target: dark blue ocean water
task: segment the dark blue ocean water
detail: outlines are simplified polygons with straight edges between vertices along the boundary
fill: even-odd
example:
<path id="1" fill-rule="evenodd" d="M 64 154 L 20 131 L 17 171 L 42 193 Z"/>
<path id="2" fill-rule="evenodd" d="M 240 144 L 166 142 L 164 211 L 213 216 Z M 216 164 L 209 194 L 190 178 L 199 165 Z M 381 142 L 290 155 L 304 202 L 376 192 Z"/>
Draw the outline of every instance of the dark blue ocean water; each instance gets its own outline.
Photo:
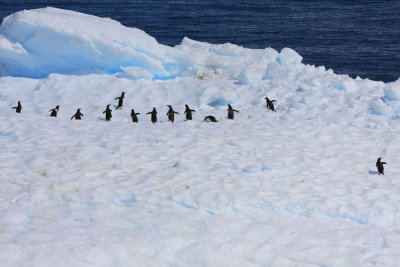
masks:
<path id="1" fill-rule="evenodd" d="M 180 43 L 185 36 L 195 40 L 213 43 L 224 43 L 228 42 L 250 48 L 260 48 L 271 47 L 279 51 L 284 47 L 290 47 L 303 56 L 304 63 L 333 69 L 335 73 L 344 74 L 388 82 L 396 80 L 400 77 L 400 1 L 367 1 L 281 0 L 247 1 L 233 0 L 217 1 L 207 0 L 203 1 L 189 0 L 174 1 L 162 0 L 147 1 L 109 0 L 94 1 L 80 0 L 32 1 L 14 0 L 0 0 L 0 19 L 16 11 L 50 6 L 78 11 L 102 17 L 108 17 L 118 21 L 127 26 L 141 29 L 157 39 L 159 43 L 173 46 Z"/>

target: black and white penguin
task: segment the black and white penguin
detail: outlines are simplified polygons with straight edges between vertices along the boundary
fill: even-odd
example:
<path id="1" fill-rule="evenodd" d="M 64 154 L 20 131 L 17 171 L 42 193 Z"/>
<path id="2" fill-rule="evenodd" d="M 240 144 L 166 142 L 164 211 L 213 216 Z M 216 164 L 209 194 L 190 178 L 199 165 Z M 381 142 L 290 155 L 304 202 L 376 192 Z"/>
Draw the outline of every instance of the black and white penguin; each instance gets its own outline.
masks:
<path id="1" fill-rule="evenodd" d="M 169 109 L 167 113 L 165 114 L 168 116 L 168 120 L 172 122 L 173 124 L 174 120 L 174 114 L 179 114 L 179 113 L 174 111 L 171 105 L 167 105 L 168 108 L 169 106 Z"/>
<path id="2" fill-rule="evenodd" d="M 239 112 L 239 111 L 233 109 L 229 103 L 228 106 L 228 119 L 234 119 L 234 112 L 240 113 Z"/>
<path id="3" fill-rule="evenodd" d="M 151 119 L 152 123 L 156 123 L 157 121 L 157 112 L 155 107 L 154 106 L 152 111 L 147 113 L 146 115 L 151 114 Z"/>
<path id="4" fill-rule="evenodd" d="M 137 115 L 141 113 L 135 113 L 134 109 L 131 109 L 131 114 L 132 122 L 137 123 L 138 123 L 138 120 Z"/>
<path id="5" fill-rule="evenodd" d="M 268 97 L 263 98 L 266 99 L 267 107 L 267 109 L 271 110 L 275 112 L 276 112 L 276 109 L 275 111 L 273 102 L 277 101 L 275 100 L 269 100 Z"/>
<path id="6" fill-rule="evenodd" d="M 204 119 L 204 121 L 214 122 L 218 122 L 215 117 L 210 115 L 211 116 L 206 116 Z"/>
<path id="7" fill-rule="evenodd" d="M 57 113 L 59 110 L 59 105 L 58 105 L 53 109 L 49 110 L 49 112 L 51 112 L 50 116 L 53 117 L 57 117 Z"/>
<path id="8" fill-rule="evenodd" d="M 118 99 L 118 106 L 116 107 L 117 109 L 122 107 L 123 105 L 123 101 L 125 96 L 125 92 L 122 92 L 120 97 L 116 97 L 114 100 Z"/>
<path id="9" fill-rule="evenodd" d="M 80 112 L 80 108 L 78 108 L 76 112 L 71 118 L 71 121 L 75 116 L 75 120 L 81 120 L 81 116 L 85 116 Z"/>
<path id="10" fill-rule="evenodd" d="M 376 163 L 376 165 L 378 172 L 379 176 L 380 174 L 384 175 L 384 167 L 383 165 L 388 163 L 385 162 L 381 162 L 381 159 L 383 158 L 379 157 Z"/>
<path id="11" fill-rule="evenodd" d="M 21 101 L 18 101 L 18 103 L 17 107 L 13 107 L 12 109 L 16 109 L 16 113 L 21 113 L 22 108 L 21 103 Z"/>
<path id="12" fill-rule="evenodd" d="M 110 109 L 110 105 L 112 104 L 108 104 L 105 111 L 103 111 L 103 115 L 105 112 L 105 117 L 106 121 L 110 121 L 112 117 L 112 110 Z"/>
<path id="13" fill-rule="evenodd" d="M 185 111 L 184 112 L 186 115 L 186 120 L 192 120 L 192 112 L 197 112 L 194 110 L 190 109 L 188 105 L 186 103 L 185 107 Z"/>

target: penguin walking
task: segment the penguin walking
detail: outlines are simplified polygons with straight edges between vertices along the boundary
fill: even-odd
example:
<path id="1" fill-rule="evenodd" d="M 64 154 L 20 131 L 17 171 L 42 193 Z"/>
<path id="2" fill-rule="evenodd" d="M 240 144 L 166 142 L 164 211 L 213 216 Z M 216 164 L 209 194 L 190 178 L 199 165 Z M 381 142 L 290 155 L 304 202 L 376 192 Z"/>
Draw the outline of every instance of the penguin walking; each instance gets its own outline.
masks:
<path id="1" fill-rule="evenodd" d="M 206 116 L 204 119 L 204 121 L 217 122 L 218 122 L 215 117 L 210 115 L 211 116 Z"/>
<path id="2" fill-rule="evenodd" d="M 267 107 L 267 109 L 271 110 L 275 112 L 276 112 L 276 109 L 275 111 L 273 102 L 277 101 L 275 100 L 271 100 L 267 97 L 263 98 L 266 99 Z"/>
<path id="3" fill-rule="evenodd" d="M 186 103 L 185 107 L 186 107 L 184 112 L 186 115 L 186 120 L 192 120 L 192 112 L 197 112 L 194 110 L 190 109 L 188 105 Z"/>
<path id="4" fill-rule="evenodd" d="M 78 108 L 76 112 L 71 118 L 71 121 L 75 116 L 75 120 L 81 120 L 81 116 L 85 116 L 81 113 L 80 108 Z"/>
<path id="5" fill-rule="evenodd" d="M 134 109 L 131 109 L 131 114 L 132 122 L 137 123 L 138 123 L 138 120 L 137 115 L 141 113 L 135 113 Z"/>
<path id="6" fill-rule="evenodd" d="M 103 115 L 105 112 L 105 117 L 106 121 L 110 121 L 112 117 L 112 110 L 110 109 L 110 105 L 112 104 L 108 104 L 105 111 L 103 111 Z"/>
<path id="7" fill-rule="evenodd" d="M 379 176 L 380 174 L 384 175 L 384 167 L 383 165 L 388 163 L 385 162 L 381 162 L 381 159 L 383 158 L 379 157 L 376 163 L 376 165 L 378 172 Z"/>
<path id="8" fill-rule="evenodd" d="M 157 112 L 155 107 L 154 106 L 152 111 L 147 113 L 146 115 L 151 114 L 151 119 L 152 123 L 156 123 L 157 121 Z"/>
<path id="9" fill-rule="evenodd" d="M 123 101 L 125 96 L 125 92 L 122 92 L 120 97 L 116 97 L 114 100 L 118 99 L 118 104 L 116 108 L 116 109 L 121 108 L 122 108 L 123 104 Z"/>
<path id="10" fill-rule="evenodd" d="M 173 124 L 174 120 L 174 114 L 179 114 L 179 113 L 174 111 L 171 105 L 167 105 L 169 108 L 168 112 L 165 114 L 168 116 L 168 120 L 172 122 Z"/>
<path id="11" fill-rule="evenodd" d="M 228 106 L 228 119 L 234 119 L 234 112 L 240 113 L 239 112 L 239 111 L 233 109 L 229 103 Z"/>
<path id="12" fill-rule="evenodd" d="M 22 108 L 21 103 L 21 101 L 18 101 L 18 103 L 17 107 L 13 107 L 12 109 L 16 109 L 16 113 L 21 113 Z"/>
<path id="13" fill-rule="evenodd" d="M 49 112 L 51 112 L 50 116 L 53 117 L 57 117 L 57 114 L 59 110 L 59 105 L 57 105 L 54 109 L 50 109 Z"/>

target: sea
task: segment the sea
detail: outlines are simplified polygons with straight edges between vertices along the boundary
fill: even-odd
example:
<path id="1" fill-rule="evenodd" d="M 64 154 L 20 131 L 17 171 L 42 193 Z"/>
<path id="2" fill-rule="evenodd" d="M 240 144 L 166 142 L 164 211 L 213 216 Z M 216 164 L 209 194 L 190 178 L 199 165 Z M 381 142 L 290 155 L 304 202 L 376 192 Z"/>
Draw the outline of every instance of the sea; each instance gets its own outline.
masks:
<path id="1" fill-rule="evenodd" d="M 45 7 L 49 6 L 59 8 L 73 10 L 101 17 L 107 17 L 120 22 L 125 26 L 139 28 L 157 39 L 159 43 L 171 46 L 178 45 L 185 36 L 194 40 L 216 44 L 231 43 L 248 48 L 261 49 L 270 47 L 279 51 L 285 47 L 292 48 L 303 57 L 303 63 L 326 67 L 338 74 L 346 74 L 353 78 L 359 77 L 379 81 L 389 82 L 396 81 L 400 76 L 400 1 L 393 1 L 295 0 L 266 0 L 260 1 L 220 0 L 178 0 L 174 1 L 164 0 L 145 1 L 141 0 L 103 0 L 99 1 L 77 0 L 64 0 L 48 1 L 0 0 L 0 19 L 18 11 Z"/>

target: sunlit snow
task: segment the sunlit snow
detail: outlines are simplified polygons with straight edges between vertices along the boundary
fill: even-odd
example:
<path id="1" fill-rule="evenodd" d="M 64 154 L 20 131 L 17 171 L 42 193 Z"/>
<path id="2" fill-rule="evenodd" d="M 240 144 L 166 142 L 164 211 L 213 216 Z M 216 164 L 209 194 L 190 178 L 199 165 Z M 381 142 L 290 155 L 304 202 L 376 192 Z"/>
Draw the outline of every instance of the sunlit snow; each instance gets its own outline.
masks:
<path id="1" fill-rule="evenodd" d="M 350 266 L 396 266 L 400 261 L 400 175 L 398 145 L 400 141 L 400 81 L 387 83 L 335 74 L 333 70 L 302 63 L 302 56 L 292 49 L 249 49 L 231 44 L 209 44 L 185 38 L 175 47 L 163 46 L 140 29 L 128 28 L 113 20 L 54 8 L 20 11 L 5 18 L 0 28 L 0 243 L 0 262 L 5 266 Z M 385 161 L 385 176 L 378 176 L 375 163 L 379 156 Z M 179 112 L 174 123 L 167 121 L 167 104 Z M 184 120 L 185 103 L 195 110 L 192 121 Z M 275 100 L 276 112 L 267 111 L 264 96 Z M 227 104 L 239 111 L 233 120 L 227 120 Z M 111 122 L 106 122 L 103 113 L 108 103 L 113 110 Z M 158 112 L 158 123 L 152 124 L 148 114 L 155 107 Z M 118 98 L 125 91 L 124 109 L 115 109 Z M 82 121 L 70 120 L 78 107 L 84 115 Z M 140 112 L 138 123 L 131 123 L 130 111 Z M 58 117 L 50 117 L 48 110 L 60 105 Z M 12 108 L 20 100 L 23 111 L 18 115 Z M 208 115 L 216 116 L 218 123 L 202 121 Z"/>

